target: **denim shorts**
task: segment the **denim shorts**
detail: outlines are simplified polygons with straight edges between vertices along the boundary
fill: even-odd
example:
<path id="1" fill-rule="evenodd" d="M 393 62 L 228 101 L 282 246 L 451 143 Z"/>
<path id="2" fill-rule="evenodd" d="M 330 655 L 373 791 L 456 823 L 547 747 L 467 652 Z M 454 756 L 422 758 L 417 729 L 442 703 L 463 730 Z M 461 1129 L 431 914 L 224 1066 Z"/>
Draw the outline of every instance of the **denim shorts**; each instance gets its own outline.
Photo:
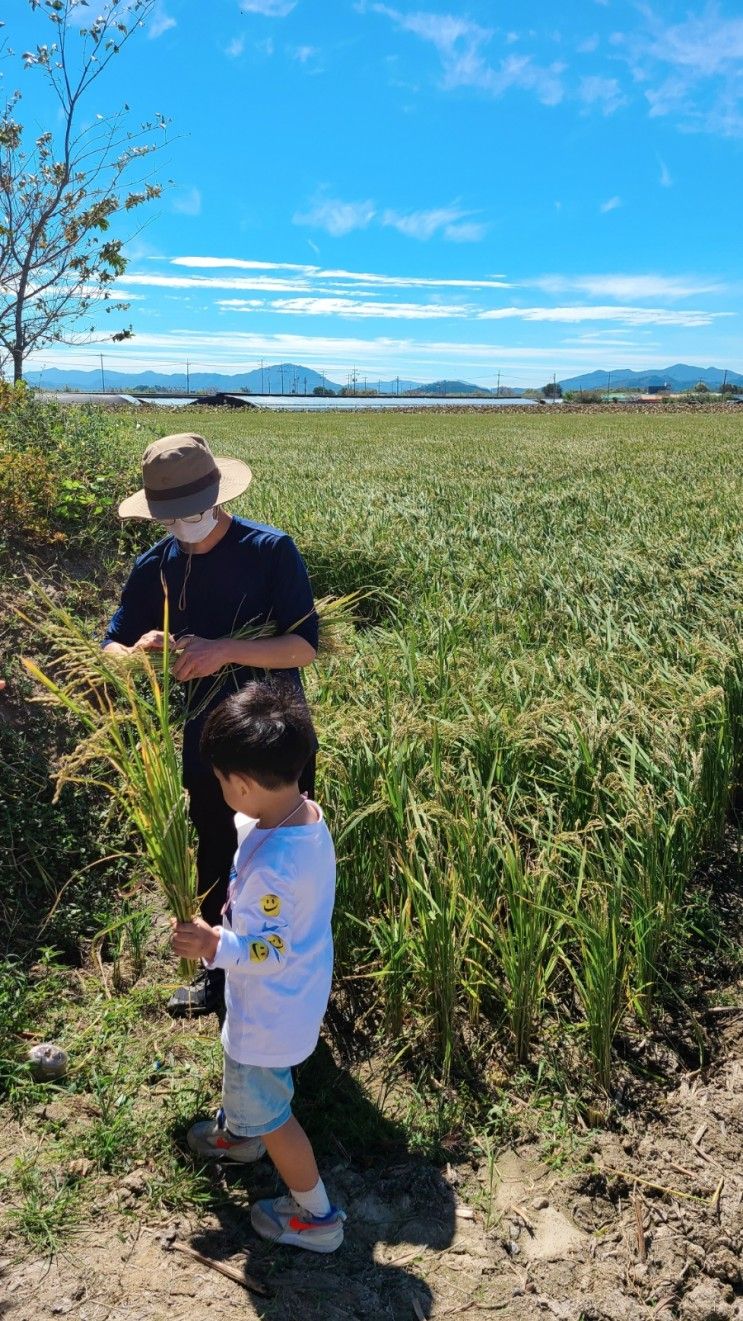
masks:
<path id="1" fill-rule="evenodd" d="M 291 1068 L 272 1068 L 240 1063 L 232 1059 L 225 1053 L 224 1058 L 222 1104 L 227 1127 L 235 1136 L 254 1137 L 273 1132 L 287 1122 L 291 1115 L 291 1103 L 294 1091 Z"/>

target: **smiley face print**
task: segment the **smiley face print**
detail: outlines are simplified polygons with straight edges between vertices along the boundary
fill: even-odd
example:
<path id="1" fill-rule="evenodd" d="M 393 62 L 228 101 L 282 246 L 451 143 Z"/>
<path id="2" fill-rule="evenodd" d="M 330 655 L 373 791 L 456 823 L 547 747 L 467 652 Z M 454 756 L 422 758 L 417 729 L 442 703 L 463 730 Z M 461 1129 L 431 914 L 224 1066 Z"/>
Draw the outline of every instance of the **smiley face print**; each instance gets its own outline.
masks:
<path id="1" fill-rule="evenodd" d="M 282 938 L 277 933 L 271 933 L 266 936 L 268 941 L 277 951 L 281 956 L 285 951 L 285 944 Z"/>
<path id="2" fill-rule="evenodd" d="M 256 940 L 251 942 L 249 956 L 251 962 L 263 962 L 268 958 L 269 952 L 268 946 L 263 940 Z"/>
<path id="3" fill-rule="evenodd" d="M 265 915 L 270 918 L 275 918 L 281 913 L 281 899 L 275 894 L 270 893 L 264 895 L 260 901 L 260 908 Z"/>

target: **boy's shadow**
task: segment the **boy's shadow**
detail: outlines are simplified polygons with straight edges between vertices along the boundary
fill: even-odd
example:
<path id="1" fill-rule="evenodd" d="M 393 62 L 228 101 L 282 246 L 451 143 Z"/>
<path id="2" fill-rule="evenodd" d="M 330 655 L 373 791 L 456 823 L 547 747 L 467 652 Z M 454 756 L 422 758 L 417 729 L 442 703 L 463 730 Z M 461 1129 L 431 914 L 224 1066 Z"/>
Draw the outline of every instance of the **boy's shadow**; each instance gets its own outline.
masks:
<path id="1" fill-rule="evenodd" d="M 208 1209 L 220 1226 L 195 1233 L 189 1241 L 192 1247 L 217 1262 L 244 1253 L 246 1274 L 266 1286 L 270 1296 L 249 1295 L 255 1315 L 270 1321 L 340 1321 L 429 1316 L 434 1300 L 427 1283 L 416 1274 L 416 1261 L 427 1249 L 444 1250 L 453 1242 L 455 1231 L 455 1202 L 452 1190 L 432 1163 L 408 1151 L 402 1128 L 383 1116 L 358 1083 L 336 1063 L 327 1044 L 322 1041 L 311 1058 L 297 1070 L 296 1114 L 310 1136 L 330 1197 L 348 1213 L 345 1243 L 335 1254 L 322 1255 L 261 1241 L 249 1224 L 245 1197 L 275 1196 L 284 1191 L 267 1159 L 249 1167 L 225 1164 L 217 1170 Z"/>

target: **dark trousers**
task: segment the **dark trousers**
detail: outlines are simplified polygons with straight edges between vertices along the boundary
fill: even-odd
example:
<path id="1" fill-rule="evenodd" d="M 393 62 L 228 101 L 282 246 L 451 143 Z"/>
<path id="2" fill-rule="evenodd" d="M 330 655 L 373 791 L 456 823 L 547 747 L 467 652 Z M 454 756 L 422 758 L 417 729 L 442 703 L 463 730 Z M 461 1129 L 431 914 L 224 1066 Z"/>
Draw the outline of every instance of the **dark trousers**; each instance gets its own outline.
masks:
<path id="1" fill-rule="evenodd" d="M 210 769 L 200 767 L 196 769 L 184 769 L 184 784 L 189 794 L 190 815 L 197 835 L 197 869 L 201 916 L 211 926 L 220 925 L 221 911 L 226 901 L 229 876 L 237 844 L 233 810 L 225 803 L 219 783 Z M 313 755 L 299 778 L 299 788 L 314 798 L 316 757 Z"/>

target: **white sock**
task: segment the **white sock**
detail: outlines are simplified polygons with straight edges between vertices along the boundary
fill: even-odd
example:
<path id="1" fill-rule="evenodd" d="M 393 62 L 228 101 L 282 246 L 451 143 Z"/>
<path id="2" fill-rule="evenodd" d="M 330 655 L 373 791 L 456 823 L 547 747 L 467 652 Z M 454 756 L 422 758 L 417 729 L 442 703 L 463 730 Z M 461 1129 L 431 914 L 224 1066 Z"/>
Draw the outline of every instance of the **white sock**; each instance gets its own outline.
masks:
<path id="1" fill-rule="evenodd" d="M 329 1213 L 331 1206 L 322 1179 L 318 1179 L 316 1185 L 308 1191 L 297 1191 L 290 1189 L 291 1195 L 299 1205 L 313 1216 L 322 1217 Z"/>

